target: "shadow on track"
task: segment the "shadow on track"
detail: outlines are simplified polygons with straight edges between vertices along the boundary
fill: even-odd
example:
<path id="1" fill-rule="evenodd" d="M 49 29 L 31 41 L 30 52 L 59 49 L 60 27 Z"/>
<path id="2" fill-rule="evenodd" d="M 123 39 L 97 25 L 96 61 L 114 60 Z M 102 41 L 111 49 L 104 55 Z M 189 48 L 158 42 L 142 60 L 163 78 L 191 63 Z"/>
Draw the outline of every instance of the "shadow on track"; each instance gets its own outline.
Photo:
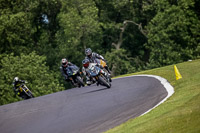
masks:
<path id="1" fill-rule="evenodd" d="M 95 90 L 84 93 L 84 94 L 97 92 L 105 90 L 108 90 L 110 88 L 103 88 L 101 89 Z"/>

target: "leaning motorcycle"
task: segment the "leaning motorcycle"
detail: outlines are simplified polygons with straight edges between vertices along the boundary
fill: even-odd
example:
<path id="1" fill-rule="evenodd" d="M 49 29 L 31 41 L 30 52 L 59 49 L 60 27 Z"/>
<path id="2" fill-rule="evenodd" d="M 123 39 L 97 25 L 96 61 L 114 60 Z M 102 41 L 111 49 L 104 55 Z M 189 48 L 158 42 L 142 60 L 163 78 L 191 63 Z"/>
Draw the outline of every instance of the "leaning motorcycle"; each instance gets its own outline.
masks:
<path id="1" fill-rule="evenodd" d="M 98 86 L 98 84 L 108 87 L 106 88 L 109 88 L 111 87 L 111 84 L 107 73 L 102 69 L 98 66 L 97 65 L 93 65 L 89 70 L 90 71 L 88 71 L 90 75 L 92 78 L 93 82 L 96 82 Z"/>
<path id="2" fill-rule="evenodd" d="M 105 61 L 101 59 L 97 59 L 97 57 L 94 61 L 94 63 L 98 63 L 96 64 L 100 65 L 104 72 L 108 73 L 108 72 L 105 68 L 107 65 Z M 111 83 L 112 81 L 112 80 L 110 76 L 108 77 L 110 81 Z"/>
<path id="3" fill-rule="evenodd" d="M 72 82 L 70 83 L 74 83 L 72 84 L 77 87 L 82 87 L 80 86 L 84 87 L 85 86 L 83 80 L 82 75 L 81 77 L 81 73 L 79 69 L 76 65 L 72 66 L 69 66 L 66 71 L 67 71 L 67 76 L 68 74 L 69 80 Z"/>
<path id="4" fill-rule="evenodd" d="M 21 84 L 19 87 L 19 91 L 21 96 L 24 100 L 27 99 L 34 98 L 34 95 L 33 94 L 28 88 L 25 84 Z"/>

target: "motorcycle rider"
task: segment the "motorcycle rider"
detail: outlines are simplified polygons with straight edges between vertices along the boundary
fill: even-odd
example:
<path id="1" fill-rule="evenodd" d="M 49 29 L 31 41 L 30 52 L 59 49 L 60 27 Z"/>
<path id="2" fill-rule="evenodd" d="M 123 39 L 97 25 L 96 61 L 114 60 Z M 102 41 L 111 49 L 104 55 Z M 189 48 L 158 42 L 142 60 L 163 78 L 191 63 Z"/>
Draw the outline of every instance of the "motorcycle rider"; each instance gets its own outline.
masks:
<path id="1" fill-rule="evenodd" d="M 91 64 L 89 60 L 90 59 L 85 58 L 82 62 L 83 65 L 82 70 L 83 73 L 86 77 L 86 83 L 87 85 L 91 85 L 93 83 L 92 78 L 89 73 L 88 70 L 89 72 L 89 68 L 92 66 L 92 62 Z M 93 63 L 95 66 L 96 64 L 97 63 Z"/>
<path id="2" fill-rule="evenodd" d="M 21 80 L 17 77 L 15 77 L 13 83 L 13 89 L 15 93 L 15 95 L 19 95 L 17 96 L 22 97 L 24 96 L 20 93 L 19 89 L 19 86 L 23 83 L 27 83 L 27 81 L 23 80 Z"/>
<path id="3" fill-rule="evenodd" d="M 82 62 L 83 65 L 82 70 L 83 73 L 86 77 L 86 84 L 88 85 L 92 85 L 90 84 L 94 83 L 91 76 L 90 75 L 89 70 L 90 70 L 92 66 L 96 66 L 96 65 L 102 69 L 102 66 L 97 63 L 91 63 L 86 57 Z M 105 72 L 104 71 L 104 75 L 107 76 Z"/>
<path id="4" fill-rule="evenodd" d="M 92 52 L 91 48 L 86 48 L 85 51 L 86 57 L 84 58 L 88 59 L 91 63 L 94 63 L 96 58 L 99 59 L 100 59 L 106 62 L 106 65 L 107 63 L 103 56 L 98 54 L 94 52 Z M 108 66 L 107 64 L 106 66 L 104 68 L 107 70 L 109 75 L 111 74 L 111 72 Z"/>
<path id="5" fill-rule="evenodd" d="M 66 72 L 69 65 L 70 66 L 74 66 L 74 64 L 70 62 L 67 62 L 69 61 L 65 58 L 64 57 L 61 61 L 61 63 L 60 70 L 62 75 L 64 76 L 65 80 L 69 82 L 70 80 L 73 86 L 74 85 L 75 85 L 74 81 L 69 79 L 69 78 Z"/>

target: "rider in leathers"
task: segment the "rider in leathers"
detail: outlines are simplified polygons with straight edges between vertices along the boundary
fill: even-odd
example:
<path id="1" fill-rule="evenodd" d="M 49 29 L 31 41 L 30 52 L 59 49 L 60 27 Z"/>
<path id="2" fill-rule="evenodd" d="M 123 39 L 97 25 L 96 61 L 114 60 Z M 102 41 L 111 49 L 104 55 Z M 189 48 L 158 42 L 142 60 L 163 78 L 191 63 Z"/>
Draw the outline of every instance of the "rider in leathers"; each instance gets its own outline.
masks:
<path id="1" fill-rule="evenodd" d="M 17 77 L 15 77 L 13 83 L 13 89 L 15 93 L 15 95 L 18 95 L 19 97 L 23 97 L 22 93 L 20 93 L 19 88 L 22 83 L 28 83 L 24 80 L 21 80 Z"/>
<path id="2" fill-rule="evenodd" d="M 93 82 L 92 77 L 90 76 L 89 69 L 90 71 L 91 67 L 96 66 L 100 67 L 102 70 L 102 66 L 100 64 L 96 63 L 90 63 L 90 62 L 87 58 L 83 60 L 82 63 L 83 64 L 82 71 L 83 73 L 86 77 L 86 83 L 87 85 L 91 85 Z M 108 77 L 110 76 L 105 72 L 103 70 L 104 73 L 103 74 Z"/>
<path id="3" fill-rule="evenodd" d="M 98 54 L 94 52 L 91 52 L 93 51 L 89 48 L 85 49 L 86 58 L 85 56 L 85 58 L 89 60 L 91 63 L 95 63 L 95 59 L 101 59 L 106 62 L 106 65 L 107 63 L 103 56 Z M 107 65 L 103 68 L 105 68 L 107 70 L 109 75 L 111 74 L 111 72 L 108 67 Z"/>
<path id="4" fill-rule="evenodd" d="M 74 64 L 70 62 L 67 62 L 69 61 L 65 58 L 64 57 L 61 61 L 61 64 L 60 69 L 61 73 L 64 77 L 66 81 L 71 81 L 72 85 L 75 85 L 74 81 L 69 79 L 69 78 L 66 72 L 68 71 L 66 71 L 68 66 L 74 66 Z"/>
<path id="5" fill-rule="evenodd" d="M 93 66 L 97 65 L 97 63 L 90 63 L 90 62 L 86 57 L 82 62 L 83 65 L 82 70 L 83 73 L 86 77 L 86 83 L 87 85 L 91 85 L 93 82 L 92 78 L 89 73 L 90 68 Z"/>

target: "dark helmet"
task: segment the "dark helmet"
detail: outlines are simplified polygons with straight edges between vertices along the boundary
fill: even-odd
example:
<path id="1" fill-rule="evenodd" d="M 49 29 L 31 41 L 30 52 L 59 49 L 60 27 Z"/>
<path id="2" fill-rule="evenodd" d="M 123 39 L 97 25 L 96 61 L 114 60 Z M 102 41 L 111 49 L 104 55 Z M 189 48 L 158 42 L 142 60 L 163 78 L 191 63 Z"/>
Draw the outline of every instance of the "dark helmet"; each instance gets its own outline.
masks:
<path id="1" fill-rule="evenodd" d="M 17 78 L 16 76 L 14 79 L 14 82 L 18 82 L 19 80 L 18 76 Z"/>
<path id="2" fill-rule="evenodd" d="M 82 62 L 83 65 L 86 69 L 88 67 L 90 62 L 89 61 L 88 59 L 84 59 Z"/>
<path id="3" fill-rule="evenodd" d="M 87 48 L 86 50 L 85 48 L 85 53 L 87 56 L 91 56 L 92 52 L 93 51 L 89 48 Z"/>
<path id="4" fill-rule="evenodd" d="M 61 61 L 62 66 L 65 67 L 67 66 L 68 62 L 66 58 L 63 58 Z"/>

